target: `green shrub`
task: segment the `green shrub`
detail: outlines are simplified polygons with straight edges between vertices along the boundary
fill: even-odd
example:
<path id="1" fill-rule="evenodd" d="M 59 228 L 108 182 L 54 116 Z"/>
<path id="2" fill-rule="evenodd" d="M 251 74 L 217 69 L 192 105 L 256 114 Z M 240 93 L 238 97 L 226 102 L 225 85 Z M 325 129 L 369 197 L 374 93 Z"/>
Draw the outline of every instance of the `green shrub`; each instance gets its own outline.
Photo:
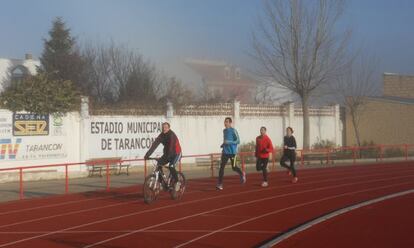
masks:
<path id="1" fill-rule="evenodd" d="M 64 80 L 52 79 L 45 73 L 40 73 L 35 76 L 31 76 L 24 79 L 20 82 L 14 82 L 0 94 L 0 107 L 6 108 L 13 112 L 24 111 L 39 114 L 51 114 L 62 115 L 68 112 L 79 109 L 80 101 L 80 97 L 78 92 L 71 81 Z"/>
<path id="2" fill-rule="evenodd" d="M 404 157 L 405 155 L 405 151 L 403 149 L 399 148 L 388 148 L 384 150 L 384 157 Z"/>
<path id="3" fill-rule="evenodd" d="M 250 141 L 252 142 L 245 143 L 240 145 L 238 151 L 239 153 L 244 152 L 255 152 L 255 141 Z M 244 161 L 247 163 L 254 163 L 255 161 L 256 160 L 254 155 L 247 155 L 249 156 L 244 155 Z"/>
<path id="4" fill-rule="evenodd" d="M 239 152 L 254 152 L 255 150 L 255 141 L 250 141 L 252 142 L 245 143 L 240 145 L 238 149 Z"/>
<path id="5" fill-rule="evenodd" d="M 363 141 L 361 145 L 361 147 L 370 147 L 366 149 L 360 149 L 359 152 L 359 157 L 362 158 L 377 158 L 379 157 L 379 153 L 380 151 L 378 147 L 377 148 L 375 144 L 372 140 L 370 142 L 366 141 Z"/>
<path id="6" fill-rule="evenodd" d="M 348 150 L 349 149 L 345 150 L 336 150 L 335 153 L 335 157 L 339 159 L 351 159 L 353 158 L 353 154 L 352 150 Z"/>
<path id="7" fill-rule="evenodd" d="M 312 145 L 313 150 L 314 149 L 317 149 L 332 148 L 336 146 L 334 142 L 330 140 L 318 140 L 317 142 Z"/>

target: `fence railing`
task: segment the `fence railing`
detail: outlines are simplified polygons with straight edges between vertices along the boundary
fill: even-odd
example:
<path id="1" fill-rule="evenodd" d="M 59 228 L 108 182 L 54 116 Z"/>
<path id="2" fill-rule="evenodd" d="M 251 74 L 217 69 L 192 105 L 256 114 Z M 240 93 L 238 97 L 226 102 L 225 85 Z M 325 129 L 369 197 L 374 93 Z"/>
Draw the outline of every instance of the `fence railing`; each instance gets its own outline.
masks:
<path id="1" fill-rule="evenodd" d="M 207 116 L 228 115 L 232 115 L 233 109 L 233 104 L 227 103 L 223 103 L 221 104 L 199 105 L 187 105 L 179 107 L 175 109 L 174 110 L 175 114 L 180 115 L 188 115 L 203 116 Z"/>
<path id="2" fill-rule="evenodd" d="M 145 116 L 150 115 L 163 115 L 165 114 L 165 110 L 164 108 L 145 106 L 139 106 L 137 107 L 133 107 L 125 108 L 127 107 L 109 108 L 110 107 L 104 108 L 90 108 L 90 114 L 99 116 L 104 115 L 128 115 L 126 116 L 134 115 L 132 116 L 141 115 Z"/>
<path id="3" fill-rule="evenodd" d="M 320 108 L 314 107 L 309 107 L 308 111 L 310 116 L 334 116 L 335 114 L 335 107 L 333 106 L 326 106 L 324 107 L 318 107 Z M 300 107 L 296 107 L 294 111 L 295 116 L 303 116 L 303 109 Z"/>
<path id="4" fill-rule="evenodd" d="M 321 164 L 332 164 L 336 161 L 340 161 L 355 165 L 364 160 L 368 162 L 381 162 L 396 158 L 400 161 L 407 161 L 414 157 L 414 144 L 402 144 L 398 145 L 378 145 L 358 147 L 343 147 L 315 149 L 297 149 L 297 160 L 301 166 L 309 165 L 316 162 L 321 162 Z M 4 172 L 17 171 L 19 175 L 19 199 L 24 199 L 24 179 L 23 175 L 25 171 L 39 169 L 50 168 L 55 167 L 60 168 L 64 168 L 65 182 L 65 194 L 69 194 L 69 168 L 75 166 L 83 166 L 87 167 L 96 164 L 105 164 L 106 180 L 105 185 L 106 191 L 110 191 L 111 185 L 111 160 L 94 160 L 93 163 L 89 162 L 71 163 L 25 166 L 0 169 L 0 172 Z M 182 160 L 190 158 L 205 158 L 210 159 L 211 178 L 215 176 L 215 171 L 217 168 L 221 153 L 211 153 L 207 154 L 187 155 L 182 156 L 177 169 L 182 172 Z M 241 152 L 237 155 L 240 157 L 242 171 L 246 172 L 246 165 L 254 162 L 254 152 Z M 270 159 L 273 171 L 276 167 L 276 162 L 282 156 L 283 150 L 278 148 L 274 150 Z M 144 168 L 143 176 L 146 177 L 148 173 L 148 165 L 146 160 L 142 159 L 127 159 L 118 161 L 121 163 L 142 162 Z"/>
<path id="5" fill-rule="evenodd" d="M 268 105 L 248 104 L 240 104 L 240 115 L 245 117 L 252 116 L 282 116 L 287 115 L 287 110 L 285 106 L 281 105 L 282 106 Z"/>
<path id="6" fill-rule="evenodd" d="M 335 161 L 347 161 L 351 160 L 352 164 L 356 164 L 358 161 L 365 160 L 379 162 L 392 158 L 398 158 L 401 160 L 407 160 L 411 157 L 414 157 L 414 144 L 400 144 L 398 145 L 380 145 L 360 146 L 362 147 L 354 146 L 338 147 L 334 148 L 312 149 L 306 149 L 298 150 L 298 157 L 300 157 L 301 165 L 303 165 L 310 160 L 317 158 L 316 160 L 326 161 L 327 164 L 331 164 Z"/>

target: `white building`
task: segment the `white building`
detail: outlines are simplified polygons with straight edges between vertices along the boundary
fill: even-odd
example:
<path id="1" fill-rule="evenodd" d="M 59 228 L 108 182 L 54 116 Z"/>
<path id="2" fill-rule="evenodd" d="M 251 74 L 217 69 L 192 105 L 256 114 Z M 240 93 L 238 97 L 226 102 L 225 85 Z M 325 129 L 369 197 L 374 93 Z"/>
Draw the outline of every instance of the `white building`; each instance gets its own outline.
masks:
<path id="1" fill-rule="evenodd" d="M 24 59 L 18 59 L 0 58 L 0 93 L 4 90 L 10 82 L 12 80 L 18 80 L 28 75 L 34 75 L 37 73 L 37 69 L 40 65 L 40 61 L 33 59 L 32 54 L 26 54 Z"/>

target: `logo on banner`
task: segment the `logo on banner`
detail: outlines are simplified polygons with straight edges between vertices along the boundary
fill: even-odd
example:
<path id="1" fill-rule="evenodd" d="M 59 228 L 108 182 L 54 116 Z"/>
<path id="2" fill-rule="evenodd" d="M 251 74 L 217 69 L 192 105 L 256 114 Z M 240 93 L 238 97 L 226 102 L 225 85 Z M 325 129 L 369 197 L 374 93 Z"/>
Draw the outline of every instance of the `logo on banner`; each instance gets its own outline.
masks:
<path id="1" fill-rule="evenodd" d="M 53 124 L 51 125 L 53 126 L 51 131 L 51 135 L 54 136 L 65 136 L 66 132 L 64 130 L 63 117 L 59 116 L 53 116 L 52 121 Z"/>
<path id="2" fill-rule="evenodd" d="M 49 115 L 29 114 L 13 114 L 13 136 L 45 136 L 49 134 Z"/>
<path id="3" fill-rule="evenodd" d="M 63 126 L 63 118 L 60 116 L 54 116 L 53 120 L 53 124 L 55 127 L 59 127 Z"/>
<path id="4" fill-rule="evenodd" d="M 20 145 L 22 141 L 22 139 L 21 138 L 17 138 L 15 143 L 12 143 L 12 139 L 8 138 L 9 139 L 0 139 L 0 160 L 2 160 L 6 159 L 6 155 L 8 155 L 8 158 L 11 159 L 16 159 L 17 154 L 19 150 Z"/>
<path id="5" fill-rule="evenodd" d="M 0 117 L 0 135 L 11 135 L 12 131 L 12 122 L 10 117 L 8 116 L 2 117 L 4 116 Z"/>

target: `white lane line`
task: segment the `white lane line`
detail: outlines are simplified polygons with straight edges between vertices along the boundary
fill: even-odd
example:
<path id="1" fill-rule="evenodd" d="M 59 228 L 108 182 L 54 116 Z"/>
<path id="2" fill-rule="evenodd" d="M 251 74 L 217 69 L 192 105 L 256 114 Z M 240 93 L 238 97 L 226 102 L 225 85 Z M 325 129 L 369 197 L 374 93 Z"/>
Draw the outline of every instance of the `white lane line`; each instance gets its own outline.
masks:
<path id="1" fill-rule="evenodd" d="M 82 203 L 97 200 L 102 200 L 120 197 L 136 194 L 139 194 L 136 192 L 131 192 L 129 193 L 122 193 L 118 195 L 114 196 L 97 197 L 97 198 L 86 199 L 78 200 L 68 201 L 60 203 L 45 205 L 40 206 L 36 207 L 27 208 L 9 211 L 0 213 L 0 216 L 5 215 L 24 212 L 26 211 L 30 211 L 47 208 L 63 206 L 73 204 Z M 31 199 L 29 200 L 33 200 L 35 199 Z M 78 194 L 80 193 L 75 193 Z"/>
<path id="2" fill-rule="evenodd" d="M 178 248 L 186 246 L 194 242 L 212 235 L 240 225 L 243 224 L 260 219 L 265 217 L 283 212 L 289 210 L 310 205 L 337 198 L 344 196 L 372 191 L 408 184 L 412 184 L 412 182 L 404 182 L 406 183 L 402 183 L 385 186 L 378 187 L 370 189 L 344 193 L 338 195 L 327 197 L 320 199 L 299 204 L 294 205 L 290 207 L 285 208 L 276 210 L 262 215 L 239 222 L 225 227 L 204 235 L 198 237 L 190 240 L 181 244 L 174 246 L 174 248 Z M 414 192 L 414 190 L 410 190 L 410 192 Z M 85 246 L 88 247 L 92 247 L 90 246 Z"/>
<path id="3" fill-rule="evenodd" d="M 172 207 L 185 205 L 213 199 L 222 198 L 243 194 L 263 191 L 267 190 L 296 187 L 302 185 L 309 185 L 317 183 L 321 183 L 334 181 L 338 181 L 338 179 L 329 179 L 315 182 L 304 183 L 298 184 L 291 184 L 283 186 L 273 186 L 266 188 L 262 188 L 254 190 L 246 191 L 230 194 L 223 195 L 207 198 L 190 201 L 161 207 L 132 213 L 130 214 L 136 215 L 142 213 L 150 212 Z M 52 215 L 33 219 L 2 225 L 1 224 L 0 229 L 19 225 L 31 223 L 39 221 L 47 220 L 71 215 L 88 212 L 107 208 L 116 207 L 133 204 L 142 201 L 140 200 L 135 200 L 133 201 L 118 203 L 91 208 L 68 212 L 61 214 Z M 372 174 L 361 176 L 352 177 L 351 179 L 358 178 L 374 177 L 382 175 L 389 175 L 389 173 L 379 173 L 375 174 Z M 346 180 L 351 178 L 340 178 Z M 397 173 L 404 172 L 404 170 Z M 189 193 L 195 193 L 194 191 Z"/>
<path id="4" fill-rule="evenodd" d="M 327 189 L 331 189 L 341 187 L 354 185 L 363 184 L 364 183 L 348 183 L 350 184 L 345 184 L 328 187 L 317 188 L 288 194 L 269 197 L 259 199 L 240 203 L 230 205 L 223 207 L 210 210 L 194 214 L 164 222 L 154 225 L 143 228 L 131 233 L 120 235 L 94 243 L 90 245 L 84 246 L 87 248 L 102 244 L 118 239 L 146 230 L 151 229 L 168 224 L 184 220 L 214 212 L 236 207 L 250 204 L 273 199 L 280 198 L 287 196 L 295 195 L 310 192 L 319 191 Z M 366 183 L 378 181 L 390 181 L 383 179 L 381 180 L 375 180 L 363 182 Z M 414 175 L 410 176 L 397 177 L 397 179 L 409 177 L 414 177 Z M 407 182 L 402 184 L 408 184 Z"/>
<path id="5" fill-rule="evenodd" d="M 118 216 L 99 220 L 58 230 L 45 234 L 30 237 L 26 238 L 3 244 L 0 244 L 0 247 L 11 245 L 43 237 L 48 236 L 66 231 L 102 223 L 129 217 L 164 209 L 185 205 L 221 198 L 232 196 L 245 194 L 262 191 L 265 191 L 273 189 L 280 189 L 281 187 L 270 187 L 263 189 L 246 191 L 212 197 L 195 200 L 161 207 L 154 209 L 150 209 L 128 214 Z M 402 177 L 397 177 L 385 179 L 366 181 L 358 183 L 351 183 L 333 186 L 334 187 L 328 187 L 316 188 L 320 190 L 341 187 L 341 186 L 356 185 L 364 183 L 381 181 L 385 181 L 402 178 L 409 177 L 413 176 L 404 176 Z M 303 193 L 315 191 L 315 189 L 311 189 L 313 190 L 308 190 L 292 193 L 275 196 L 268 198 L 263 198 L 252 202 L 256 202 L 269 199 L 273 199 Z M 198 215 L 206 214 L 220 210 L 230 208 L 234 206 L 244 205 L 246 203 L 240 203 L 238 204 L 232 205 L 219 209 L 202 212 Z M 150 226 L 146 228 L 140 229 L 140 231 L 154 228 L 168 223 L 160 224 Z M 383 175 L 388 175 L 389 173 L 381 173 L 374 176 Z M 327 181 L 338 181 L 338 179 L 334 179 L 332 180 L 324 180 Z M 184 219 L 192 217 L 193 216 L 188 217 L 184 217 Z M 364 177 L 369 177 L 373 175 L 371 175 Z M 353 179 L 358 177 L 352 177 Z M 308 184 L 314 184 L 313 182 Z M 170 222 L 175 222 L 174 220 Z M 298 185 L 300 184 L 293 184 Z"/>
<path id="6" fill-rule="evenodd" d="M 60 232 L 63 234 L 86 234 L 90 233 L 94 234 L 107 233 L 114 233 L 112 234 L 121 233 L 131 233 L 137 230 L 86 230 L 84 231 L 70 231 Z M 214 231 L 209 229 L 203 230 L 204 229 L 199 230 L 195 229 L 171 230 L 166 229 L 162 230 L 147 230 L 142 232 L 149 233 L 206 233 Z M 257 230 L 227 230 L 222 233 L 247 233 L 268 234 L 283 233 L 279 231 Z M 10 231 L 11 232 L 0 232 L 0 235 L 5 235 L 16 234 L 14 235 L 23 234 L 43 234 L 52 232 L 50 231 L 18 231 L 14 232 Z"/>
<path id="7" fill-rule="evenodd" d="M 367 201 L 344 208 L 338 210 L 326 215 L 320 217 L 302 225 L 301 225 L 294 229 L 289 231 L 278 237 L 259 247 L 263 248 L 272 247 L 297 234 L 311 228 L 316 225 L 338 216 L 354 210 L 360 208 L 380 202 L 384 201 L 398 197 L 414 193 L 414 189 L 404 191 L 388 195 Z"/>
<path id="8" fill-rule="evenodd" d="M 120 197 L 128 195 L 138 194 L 138 192 L 131 192 L 129 193 L 120 193 L 120 195 L 112 196 L 107 196 L 95 198 L 78 200 L 68 201 L 60 203 L 52 204 L 48 205 L 44 205 L 36 207 L 21 209 L 4 212 L 0 212 L 0 216 L 5 215 L 24 212 L 53 207 L 63 206 L 73 204 L 81 203 L 90 201 L 108 199 Z M 326 174 L 324 170 L 323 173 L 320 173 L 320 170 L 316 171 L 310 170 L 306 171 L 306 174 L 311 174 L 303 178 L 306 179 L 318 177 L 321 177 L 321 174 L 324 175 L 337 173 L 339 171 L 348 172 L 352 172 L 350 167 L 336 167 L 334 168 L 328 168 L 332 170 L 328 170 Z M 211 185 L 215 183 L 216 179 L 208 179 L 213 182 L 208 183 L 204 183 L 207 185 Z M 195 191 L 187 192 L 186 195 L 201 192 L 198 190 Z M 192 186 L 195 180 L 196 181 L 199 179 L 190 179 L 189 182 Z M 230 188 L 237 187 L 237 185 L 233 185 L 225 188 Z M 0 206 L 8 205 L 8 203 L 0 203 Z M 91 192 L 83 192 L 79 193 L 72 193 L 77 194 L 89 193 Z M 381 165 L 386 169 L 391 166 L 385 166 Z M 313 177 L 312 174 L 317 174 L 318 172 L 319 174 Z M 368 168 L 363 168 L 364 170 L 367 169 Z M 203 180 L 206 178 L 200 178 Z M 96 193 L 93 190 L 92 193 Z M 33 199 L 27 199 L 30 200 L 35 200 Z M 99 191 L 96 192 L 99 193 Z M 9 204 L 15 204 L 14 203 Z M 135 186 L 130 186 L 133 187 Z"/>

